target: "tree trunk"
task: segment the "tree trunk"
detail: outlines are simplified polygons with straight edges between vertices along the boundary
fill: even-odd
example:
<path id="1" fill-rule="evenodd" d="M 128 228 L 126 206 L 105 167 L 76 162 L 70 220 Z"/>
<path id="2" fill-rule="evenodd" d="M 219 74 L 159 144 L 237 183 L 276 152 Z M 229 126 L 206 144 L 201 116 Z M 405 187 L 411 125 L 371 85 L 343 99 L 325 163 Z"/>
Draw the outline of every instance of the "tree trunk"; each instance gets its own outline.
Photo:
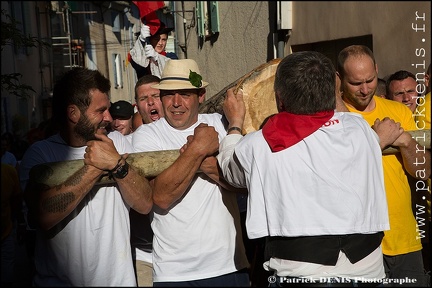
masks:
<path id="1" fill-rule="evenodd" d="M 243 134 L 259 130 L 266 118 L 278 112 L 277 109 L 273 86 L 277 67 L 281 59 L 277 58 L 270 61 L 259 66 L 231 84 L 227 86 L 200 106 L 199 113 L 212 113 L 217 112 L 223 115 L 223 103 L 228 89 L 235 87 L 235 91 L 242 88 L 244 101 L 246 108 L 246 113 L 243 128 Z"/>
<path id="2" fill-rule="evenodd" d="M 223 102 L 225 98 L 227 89 L 235 87 L 235 90 L 242 89 L 246 108 L 246 112 L 243 130 L 244 134 L 259 130 L 264 121 L 270 116 L 277 113 L 277 109 L 273 87 L 276 69 L 281 59 L 274 59 L 258 67 L 234 82 L 227 86 L 200 106 L 199 113 L 212 113 L 217 112 L 223 115 Z M 179 150 L 169 150 L 165 151 L 145 152 L 129 154 L 127 162 L 139 169 L 144 177 L 151 178 L 155 177 L 160 173 L 167 168 L 179 157 Z M 73 160 L 69 161 L 41 164 L 34 167 L 31 171 L 30 177 L 38 183 L 45 184 L 51 187 L 62 183 L 80 169 L 84 164 L 83 160 Z M 420 145 L 430 149 L 430 130 L 419 130 L 417 131 L 408 131 Z M 97 184 L 105 184 L 115 182 L 104 175 Z M 397 149 L 390 147 L 383 151 L 383 154 L 399 153 Z"/>
<path id="3" fill-rule="evenodd" d="M 81 160 L 73 160 L 40 164 L 33 167 L 30 172 L 30 177 L 32 181 L 52 187 L 62 183 L 84 166 L 84 161 L 80 159 Z M 167 150 L 165 151 L 144 152 L 138 153 L 130 153 L 127 159 L 127 162 L 140 170 L 141 174 L 148 179 L 155 177 L 167 168 L 177 159 L 180 154 L 179 150 Z M 114 183 L 115 181 L 111 179 L 106 175 L 99 180 L 97 184 L 103 184 Z"/>
<path id="4" fill-rule="evenodd" d="M 179 150 L 168 150 L 164 151 L 145 152 L 135 153 L 131 153 L 127 159 L 128 163 L 139 169 L 144 177 L 151 179 L 159 174 L 171 165 L 178 157 L 180 155 Z M 31 177 L 33 181 L 53 187 L 63 182 L 79 170 L 84 164 L 83 160 L 71 160 L 69 161 L 56 162 L 41 164 L 36 166 L 31 169 L 30 177 Z M 428 149 L 430 149 L 430 130 L 417 130 L 415 131 L 408 131 L 420 145 L 424 146 Z M 104 184 L 113 183 L 114 181 L 106 176 L 103 176 L 97 184 Z M 399 153 L 397 149 L 390 147 L 383 151 L 383 154 Z"/>

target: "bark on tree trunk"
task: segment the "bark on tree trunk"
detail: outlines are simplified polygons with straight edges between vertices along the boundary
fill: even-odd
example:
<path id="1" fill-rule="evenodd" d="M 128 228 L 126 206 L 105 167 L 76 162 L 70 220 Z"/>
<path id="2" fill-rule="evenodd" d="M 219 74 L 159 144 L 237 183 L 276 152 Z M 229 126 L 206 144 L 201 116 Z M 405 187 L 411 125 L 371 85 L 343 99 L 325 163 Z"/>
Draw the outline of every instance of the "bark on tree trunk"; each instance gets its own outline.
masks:
<path id="1" fill-rule="evenodd" d="M 30 177 L 34 182 L 52 187 L 62 183 L 84 166 L 84 160 L 70 160 L 68 161 L 54 162 L 37 165 L 32 168 L 30 172 Z M 127 162 L 136 168 L 138 168 L 143 176 L 150 179 L 155 177 L 172 164 L 177 159 L 180 154 L 179 150 L 168 150 L 164 151 L 145 152 L 137 153 L 132 153 L 128 155 Z M 110 180 L 108 175 L 101 178 L 98 182 L 98 184 L 103 184 L 114 183 L 115 181 L 111 179 Z"/>
<path id="2" fill-rule="evenodd" d="M 167 150 L 165 151 L 161 151 L 134 153 L 129 154 L 127 161 L 132 165 L 140 170 L 143 176 L 150 179 L 156 176 L 171 165 L 178 157 L 180 155 L 179 150 Z M 83 160 L 69 160 L 71 161 L 56 162 L 41 164 L 32 168 L 30 176 L 36 183 L 44 184 L 52 187 L 62 183 L 84 166 Z M 430 149 L 430 130 L 418 130 L 416 131 L 408 131 L 420 145 L 424 146 L 428 149 Z M 113 183 L 116 181 L 113 181 L 106 176 L 101 178 L 97 184 L 101 185 L 104 184 Z M 383 151 L 383 154 L 399 153 L 397 149 L 390 147 Z"/>
<path id="3" fill-rule="evenodd" d="M 259 130 L 262 124 L 268 116 L 272 115 L 278 112 L 277 109 L 273 86 L 274 82 L 275 74 L 278 65 L 282 59 L 277 58 L 270 61 L 259 66 L 242 77 L 227 86 L 218 93 L 203 103 L 200 107 L 199 113 L 213 113 L 215 112 L 223 114 L 223 102 L 225 98 L 227 89 L 234 87 L 236 91 L 242 88 L 244 101 L 246 108 L 246 113 L 243 128 L 243 134 Z"/>

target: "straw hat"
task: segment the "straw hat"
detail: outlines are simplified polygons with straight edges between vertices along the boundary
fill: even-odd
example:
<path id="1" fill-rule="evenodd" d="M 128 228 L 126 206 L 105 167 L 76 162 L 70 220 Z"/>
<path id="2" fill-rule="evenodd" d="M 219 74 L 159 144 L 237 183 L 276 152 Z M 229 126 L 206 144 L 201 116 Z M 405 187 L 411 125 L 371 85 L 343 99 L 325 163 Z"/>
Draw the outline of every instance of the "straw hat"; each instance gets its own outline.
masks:
<path id="1" fill-rule="evenodd" d="M 191 59 L 172 59 L 167 62 L 163 71 L 162 74 L 160 83 L 154 85 L 150 87 L 163 90 L 195 89 L 204 88 L 210 83 L 200 80 L 202 79 L 200 73 L 197 63 Z"/>

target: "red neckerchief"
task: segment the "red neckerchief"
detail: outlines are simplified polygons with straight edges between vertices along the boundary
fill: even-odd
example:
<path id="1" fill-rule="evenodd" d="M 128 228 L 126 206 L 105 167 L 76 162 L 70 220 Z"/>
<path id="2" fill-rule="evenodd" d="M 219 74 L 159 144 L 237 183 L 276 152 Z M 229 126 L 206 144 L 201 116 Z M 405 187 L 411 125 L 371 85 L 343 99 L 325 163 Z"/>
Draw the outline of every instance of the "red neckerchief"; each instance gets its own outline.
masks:
<path id="1" fill-rule="evenodd" d="M 166 54 L 166 51 L 162 51 L 160 54 L 164 56 L 166 56 L 167 52 Z"/>
<path id="2" fill-rule="evenodd" d="M 325 111 L 307 115 L 299 115 L 286 112 L 281 112 L 271 117 L 266 123 L 262 129 L 263 136 L 271 148 L 272 152 L 278 152 L 287 148 L 299 142 L 316 131 L 334 115 L 334 110 L 330 111 Z"/>

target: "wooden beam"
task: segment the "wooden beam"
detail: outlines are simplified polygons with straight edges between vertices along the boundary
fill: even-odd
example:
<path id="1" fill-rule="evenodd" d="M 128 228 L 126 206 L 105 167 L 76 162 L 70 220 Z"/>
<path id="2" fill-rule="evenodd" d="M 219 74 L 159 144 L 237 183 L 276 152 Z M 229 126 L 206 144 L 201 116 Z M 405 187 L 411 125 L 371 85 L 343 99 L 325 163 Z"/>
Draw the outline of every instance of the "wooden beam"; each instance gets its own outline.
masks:
<path id="1" fill-rule="evenodd" d="M 84 160 L 80 159 L 81 160 L 73 160 L 40 164 L 33 167 L 30 172 L 30 179 L 34 182 L 52 187 L 62 183 L 84 166 Z M 167 168 L 177 159 L 180 154 L 179 150 L 167 150 L 165 151 L 144 152 L 138 153 L 130 153 L 127 159 L 128 163 L 139 169 L 142 175 L 147 178 L 151 178 L 155 177 Z M 110 180 L 108 175 L 101 178 L 96 184 L 105 184 L 114 183 L 115 181 L 111 179 Z"/>
<path id="2" fill-rule="evenodd" d="M 428 149 L 432 148 L 431 147 L 431 131 L 429 130 L 415 130 L 411 131 L 405 131 L 411 134 L 412 138 L 417 141 L 420 145 L 425 147 Z M 400 151 L 396 148 L 392 147 L 387 147 L 384 151 L 383 149 L 383 154 L 392 154 L 397 153 Z"/>
<path id="3" fill-rule="evenodd" d="M 56 162 L 41 164 L 33 167 L 30 172 L 30 178 L 37 183 L 43 184 L 52 187 L 62 183 L 84 166 L 84 160 L 71 160 L 69 161 Z M 167 150 L 165 151 L 143 152 L 129 154 L 127 161 L 132 165 L 140 170 L 143 176 L 150 179 L 155 177 L 171 165 L 178 157 L 180 155 L 179 150 Z M 425 147 L 430 150 L 430 130 L 417 130 L 415 131 L 408 131 L 419 144 Z M 97 182 L 98 186 L 115 182 L 106 176 L 104 176 Z M 399 151 L 392 147 L 384 149 L 383 154 L 399 153 Z"/>

